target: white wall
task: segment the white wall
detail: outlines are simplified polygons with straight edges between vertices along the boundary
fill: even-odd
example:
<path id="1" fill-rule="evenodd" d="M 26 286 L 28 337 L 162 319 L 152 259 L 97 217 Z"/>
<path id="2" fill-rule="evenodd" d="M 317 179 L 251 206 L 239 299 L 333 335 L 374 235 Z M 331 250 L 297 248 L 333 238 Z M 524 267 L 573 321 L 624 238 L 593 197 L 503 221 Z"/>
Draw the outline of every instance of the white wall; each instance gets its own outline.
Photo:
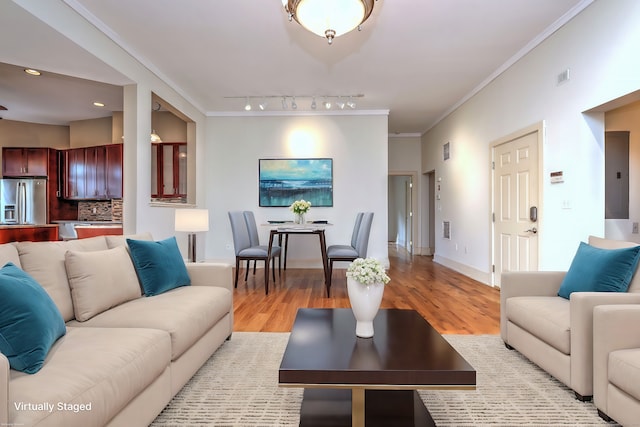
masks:
<path id="1" fill-rule="evenodd" d="M 294 217 L 288 208 L 267 208 L 258 206 L 258 159 L 263 158 L 313 158 L 321 157 L 333 159 L 334 207 L 312 207 L 307 216 L 308 220 L 328 220 L 332 225 L 326 231 L 327 244 L 347 244 L 350 240 L 357 211 L 375 212 L 370 238 L 368 256 L 377 258 L 388 264 L 387 238 L 387 186 L 388 164 L 387 143 L 388 121 L 387 112 L 366 114 L 360 111 L 358 115 L 320 115 L 208 117 L 207 124 L 206 171 L 206 197 L 213 227 L 206 237 L 206 258 L 234 262 L 233 242 L 228 217 L 228 210 L 254 210 L 258 225 L 271 220 L 290 220 Z M 291 236 L 289 243 L 288 267 L 320 267 L 319 244 L 315 237 Z M 268 243 L 268 227 L 260 227 L 261 243 Z"/>
<path id="2" fill-rule="evenodd" d="M 422 171 L 436 170 L 436 178 L 442 177 L 440 209 L 436 209 L 436 225 L 444 219 L 451 219 L 453 239 L 449 242 L 436 236 L 436 254 L 442 262 L 468 269 L 478 278 L 489 280 L 491 229 L 490 216 L 490 144 L 494 141 L 544 120 L 545 134 L 542 158 L 543 163 L 539 266 L 541 270 L 567 269 L 579 242 L 591 234 L 604 236 L 604 172 L 603 149 L 604 131 L 603 114 L 582 114 L 587 110 L 640 88 L 640 55 L 640 2 L 633 0 L 597 0 L 564 26 L 423 136 Z M 548 174 L 553 171 L 564 171 L 565 183 L 551 186 Z M 451 160 L 442 162 L 442 144 L 451 141 Z M 570 81 L 560 85 L 556 83 L 558 73 L 570 69 Z M 456 250 L 454 246 L 467 247 L 467 252 Z"/>

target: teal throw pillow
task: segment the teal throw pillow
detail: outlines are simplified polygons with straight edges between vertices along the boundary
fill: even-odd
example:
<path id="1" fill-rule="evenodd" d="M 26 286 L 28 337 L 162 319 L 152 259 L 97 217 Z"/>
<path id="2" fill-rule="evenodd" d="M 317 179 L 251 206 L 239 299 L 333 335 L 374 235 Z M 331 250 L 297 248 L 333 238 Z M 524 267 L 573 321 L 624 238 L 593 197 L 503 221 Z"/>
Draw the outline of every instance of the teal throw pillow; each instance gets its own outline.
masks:
<path id="1" fill-rule="evenodd" d="M 150 296 L 157 295 L 178 287 L 190 285 L 190 279 L 183 259 L 177 244 L 175 236 L 161 241 L 150 241 L 127 239 L 127 243 L 129 247 L 131 256 L 144 292 L 146 296 Z"/>
<path id="2" fill-rule="evenodd" d="M 573 292 L 626 292 L 636 269 L 640 253 L 640 246 L 618 249 L 605 249 L 597 248 L 581 242 L 576 254 L 558 292 L 559 296 L 569 299 L 569 295 Z"/>
<path id="3" fill-rule="evenodd" d="M 56 341 L 66 333 L 65 323 L 59 310 L 44 288 L 40 285 L 28 274 L 10 262 L 0 269 L 0 352 L 6 356 L 12 369 L 30 374 L 38 372 L 42 367 L 49 351 Z"/>

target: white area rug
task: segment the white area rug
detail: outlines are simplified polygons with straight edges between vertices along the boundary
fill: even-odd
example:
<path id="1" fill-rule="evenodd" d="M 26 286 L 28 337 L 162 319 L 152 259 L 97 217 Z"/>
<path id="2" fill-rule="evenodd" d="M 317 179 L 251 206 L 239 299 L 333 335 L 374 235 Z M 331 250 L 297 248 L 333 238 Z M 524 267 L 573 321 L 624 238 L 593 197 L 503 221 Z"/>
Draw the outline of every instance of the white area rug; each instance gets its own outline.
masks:
<path id="1" fill-rule="evenodd" d="M 576 401 L 573 392 L 515 351 L 507 351 L 499 336 L 444 335 L 445 337 L 477 371 L 477 391 L 419 391 L 437 426 L 586 426 L 611 425 L 600 419 L 593 404 Z M 298 425 L 302 389 L 278 387 L 278 370 L 289 333 L 251 333 L 235 332 L 230 340 L 219 349 L 155 420 L 152 426 L 274 426 Z"/>

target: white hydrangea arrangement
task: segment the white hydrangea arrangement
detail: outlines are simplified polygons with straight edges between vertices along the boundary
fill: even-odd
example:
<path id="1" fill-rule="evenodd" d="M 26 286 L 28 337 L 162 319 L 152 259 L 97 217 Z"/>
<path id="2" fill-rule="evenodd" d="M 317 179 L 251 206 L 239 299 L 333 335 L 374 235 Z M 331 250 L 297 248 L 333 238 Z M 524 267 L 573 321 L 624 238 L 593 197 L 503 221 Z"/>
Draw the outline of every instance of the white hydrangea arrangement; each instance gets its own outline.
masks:
<path id="1" fill-rule="evenodd" d="M 290 207 L 288 208 L 295 214 L 305 214 L 310 210 L 311 206 L 311 202 L 306 201 L 303 199 L 295 201 L 294 201 Z"/>
<path id="2" fill-rule="evenodd" d="M 378 283 L 386 284 L 390 281 L 390 277 L 386 273 L 384 268 L 380 262 L 373 258 L 358 258 L 349 265 L 346 276 L 360 283 L 367 285 Z"/>

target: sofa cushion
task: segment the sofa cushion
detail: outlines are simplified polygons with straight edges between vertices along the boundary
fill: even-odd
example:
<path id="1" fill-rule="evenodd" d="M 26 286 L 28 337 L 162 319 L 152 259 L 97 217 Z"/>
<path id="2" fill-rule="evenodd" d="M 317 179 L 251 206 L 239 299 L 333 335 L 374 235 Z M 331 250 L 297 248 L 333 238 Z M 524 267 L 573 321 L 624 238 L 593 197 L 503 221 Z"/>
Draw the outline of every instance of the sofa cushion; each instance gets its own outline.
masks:
<path id="1" fill-rule="evenodd" d="M 175 236 L 161 241 L 149 241 L 130 239 L 126 239 L 133 262 L 145 295 L 150 296 L 157 295 L 177 287 L 190 285 L 190 279 L 184 261 L 177 245 Z"/>
<path id="2" fill-rule="evenodd" d="M 68 250 L 85 251 L 104 250 L 108 249 L 104 236 L 60 242 L 16 242 L 22 269 L 28 273 L 45 289 L 57 306 L 66 322 L 74 318 L 74 312 L 70 289 L 65 266 L 65 254 Z"/>
<path id="3" fill-rule="evenodd" d="M 609 354 L 608 367 L 608 378 L 610 382 L 637 400 L 640 400 L 640 349 L 627 349 L 614 351 Z"/>
<path id="4" fill-rule="evenodd" d="M 568 271 L 563 280 L 557 295 L 567 299 L 572 292 L 626 292 L 636 269 L 640 255 L 640 246 L 617 249 L 601 249 L 581 242 Z"/>
<path id="5" fill-rule="evenodd" d="M 21 268 L 20 260 L 18 252 L 15 243 L 8 243 L 6 244 L 0 244 L 0 265 L 4 265 L 9 262 L 10 262 L 17 266 Z"/>
<path id="6" fill-rule="evenodd" d="M 638 246 L 638 243 L 632 242 L 608 239 L 605 239 L 593 236 L 589 236 L 588 243 L 592 246 L 605 249 L 614 249 L 627 248 L 631 247 Z M 628 292 L 640 292 L 640 274 L 636 274 L 637 272 L 637 268 L 629 285 Z"/>
<path id="7" fill-rule="evenodd" d="M 32 374 L 40 370 L 50 349 L 57 340 L 66 333 L 66 329 L 62 316 L 54 303 L 44 289 L 30 276 L 12 263 L 7 263 L 0 271 L 0 350 L 8 359 L 12 369 Z"/>
<path id="8" fill-rule="evenodd" d="M 31 426 L 35 425 L 64 426 L 104 426 L 115 415 L 165 372 L 170 362 L 170 341 L 167 332 L 147 329 L 69 328 L 67 334 L 54 345 L 41 371 L 31 376 L 11 371 L 9 418 L 11 425 Z M 47 403 L 54 405 L 53 412 L 25 410 L 15 406 L 14 402 Z M 60 410 L 59 404 L 75 404 L 78 412 Z M 166 399 L 170 399 L 170 389 L 168 385 Z M 80 410 L 82 404 L 86 405 Z"/>
<path id="9" fill-rule="evenodd" d="M 87 252 L 77 251 L 67 251 L 65 255 L 65 264 L 71 289 L 75 318 L 80 321 L 85 321 L 98 314 L 110 308 L 130 300 L 141 297 L 141 292 L 136 273 L 127 250 L 123 246 L 108 250 Z"/>
<path id="10" fill-rule="evenodd" d="M 82 323 L 75 321 L 69 322 L 67 326 L 104 327 L 127 327 L 159 329 L 167 332 L 171 335 L 172 349 L 172 360 L 176 360 L 221 319 L 232 310 L 232 293 L 228 289 L 211 286 L 189 286 L 178 288 L 156 296 L 136 299 L 120 305 L 95 316 L 87 321 Z"/>
<path id="11" fill-rule="evenodd" d="M 563 298 L 557 297 L 524 296 L 508 298 L 506 302 L 506 311 L 507 319 L 564 354 L 570 355 L 570 301 Z"/>

